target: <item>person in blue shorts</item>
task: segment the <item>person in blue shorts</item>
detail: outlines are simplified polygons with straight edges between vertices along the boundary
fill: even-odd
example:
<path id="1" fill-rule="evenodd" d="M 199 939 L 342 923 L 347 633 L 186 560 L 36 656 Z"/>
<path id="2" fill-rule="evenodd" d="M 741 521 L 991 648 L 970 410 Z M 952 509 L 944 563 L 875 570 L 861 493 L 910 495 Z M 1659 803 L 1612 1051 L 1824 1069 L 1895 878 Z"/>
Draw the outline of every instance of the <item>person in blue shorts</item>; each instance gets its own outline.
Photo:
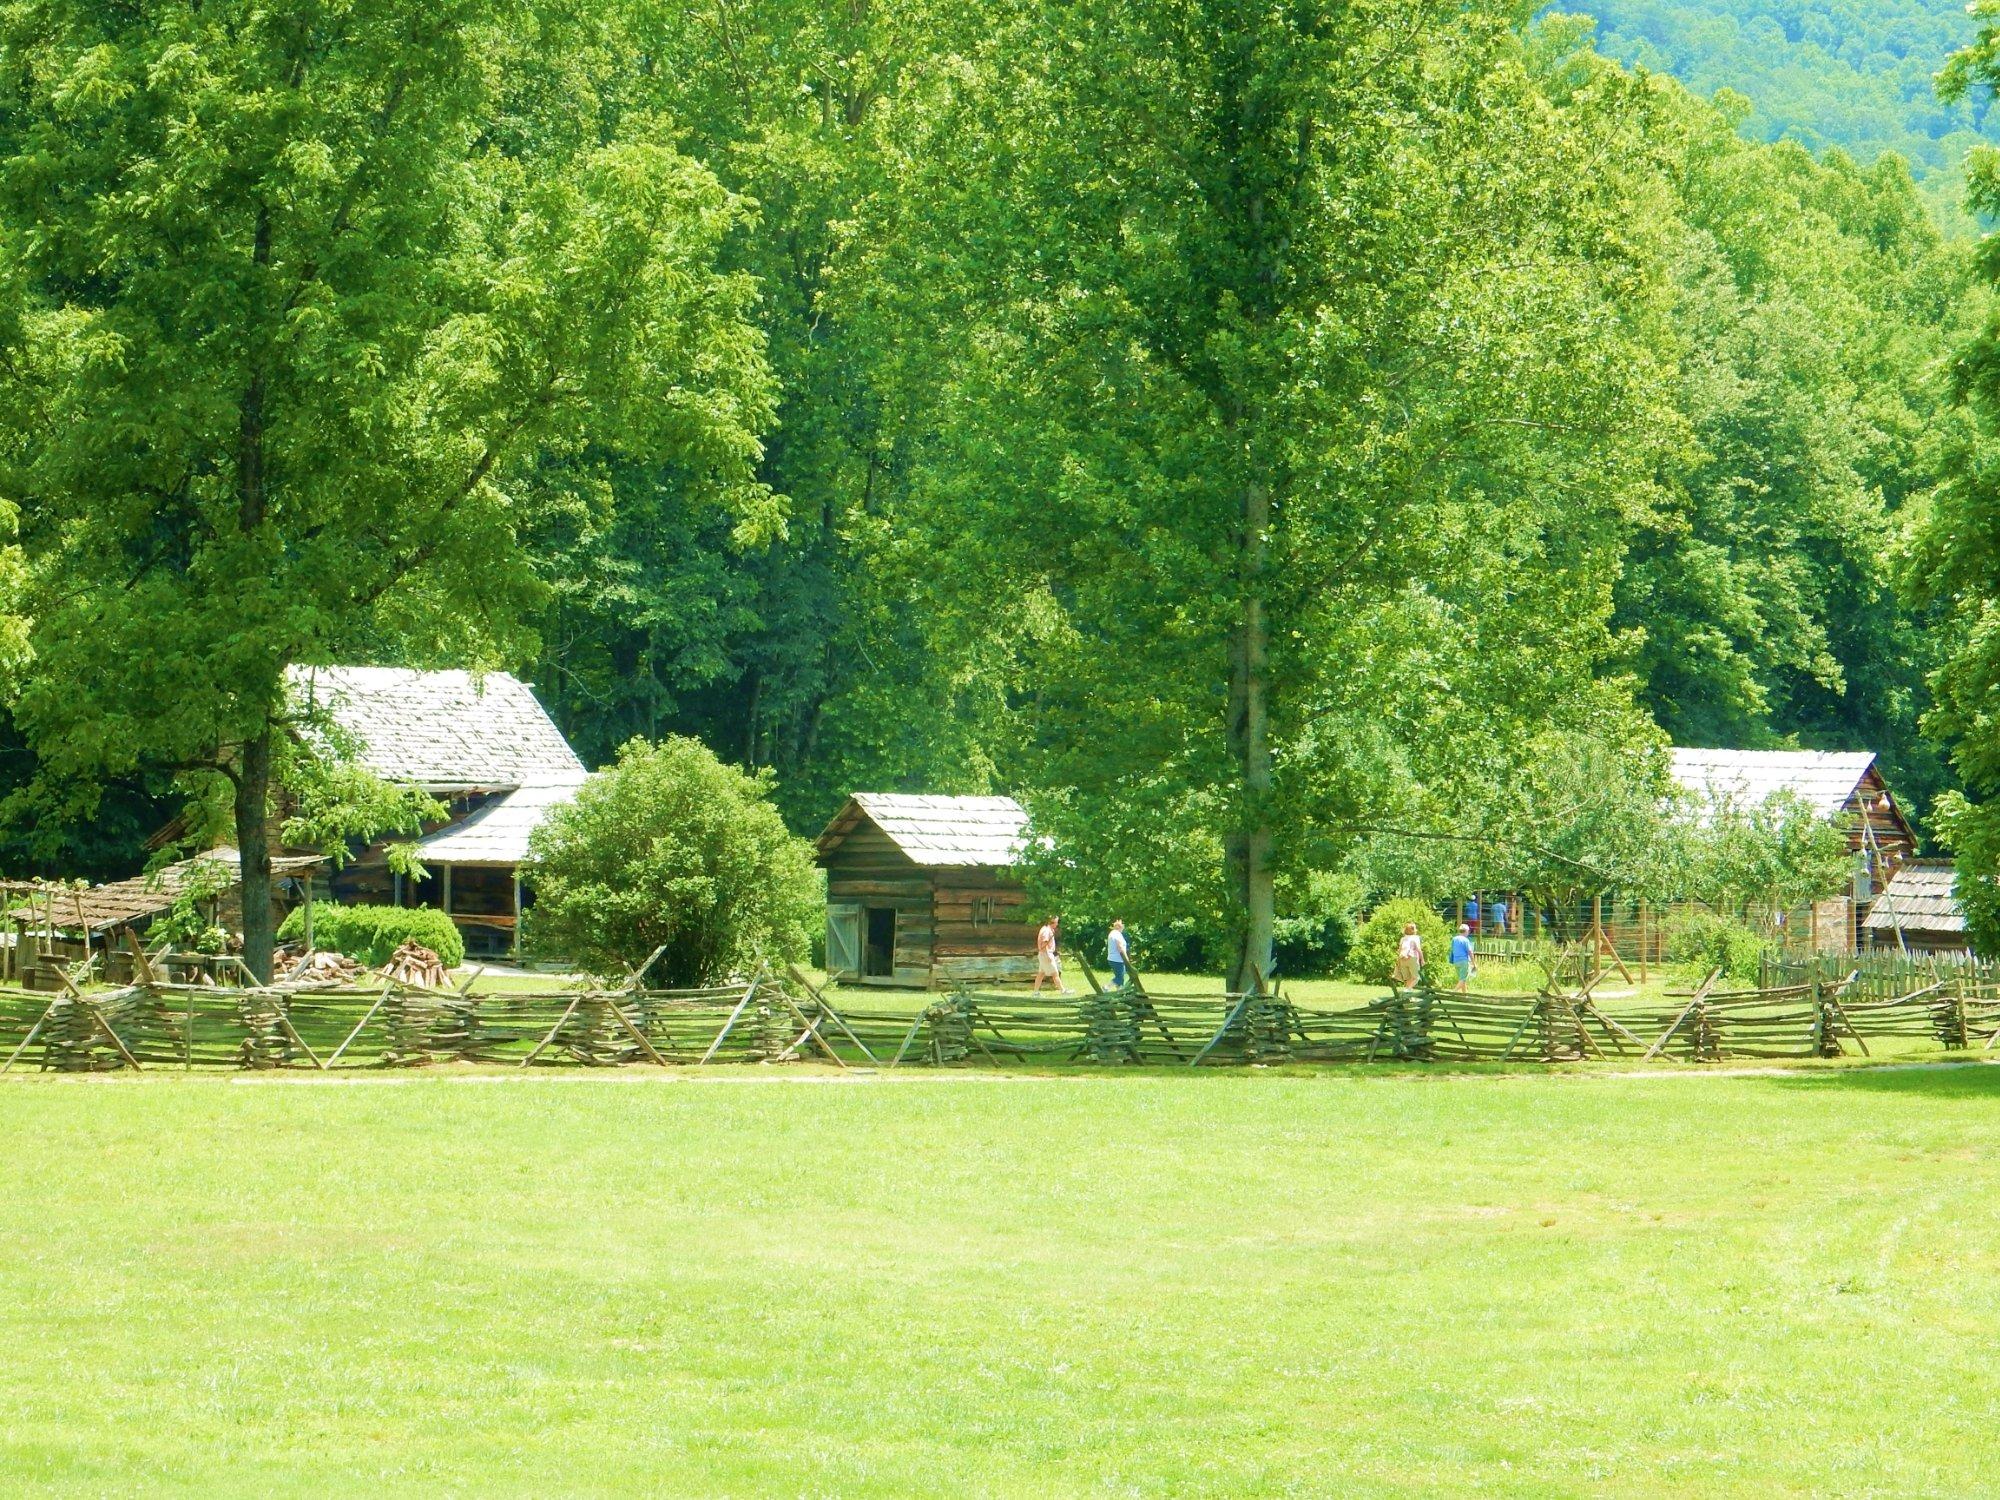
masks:
<path id="1" fill-rule="evenodd" d="M 1457 974 L 1457 990 L 1462 993 L 1467 991 L 1470 977 L 1473 971 L 1473 954 L 1474 946 L 1469 925 L 1462 923 L 1452 941 L 1450 949 L 1450 961 Z"/>

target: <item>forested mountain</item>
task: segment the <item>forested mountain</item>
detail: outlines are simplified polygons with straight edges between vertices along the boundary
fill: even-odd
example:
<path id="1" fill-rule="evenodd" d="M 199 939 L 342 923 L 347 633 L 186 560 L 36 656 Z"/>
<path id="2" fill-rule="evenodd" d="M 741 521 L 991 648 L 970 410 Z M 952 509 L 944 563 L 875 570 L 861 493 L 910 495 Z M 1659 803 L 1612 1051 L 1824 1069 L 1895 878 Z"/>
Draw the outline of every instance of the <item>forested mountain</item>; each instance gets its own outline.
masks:
<path id="1" fill-rule="evenodd" d="M 1668 72 L 1704 98 L 1726 88 L 1741 96 L 1742 131 L 1758 141 L 1795 139 L 1817 154 L 1828 146 L 1841 147 L 1866 166 L 1887 150 L 1902 155 L 1944 223 L 1962 224 L 1963 163 L 1968 148 L 1986 139 L 1991 94 L 1982 89 L 1955 103 L 1939 100 L 1933 82 L 1949 55 L 1974 41 L 1979 25 L 1961 0 L 1561 0 L 1556 10 L 1592 15 L 1599 23 L 1597 46 L 1619 62 Z"/>
<path id="2" fill-rule="evenodd" d="M 241 830 L 258 812 L 241 757 L 284 738 L 283 665 L 337 659 L 525 668 L 590 763 L 632 737 L 684 732 L 774 777 L 787 818 L 811 831 L 852 788 L 1020 792 L 1066 853 L 1046 879 L 1267 938 L 1273 912 L 1384 829 L 1453 830 L 1575 811 L 1572 797 L 1658 742 L 1876 749 L 1919 812 L 1951 779 L 1918 728 L 1968 594 L 1895 586 L 1928 564 L 1919 531 L 1948 482 L 1983 448 L 1964 395 L 1989 305 L 1970 245 L 1943 237 L 1903 165 L 1745 137 L 1734 108 L 1595 52 L 1587 21 L 1405 0 L 1244 10 L 1203 0 L 889 0 L 568 7 L 553 0 L 388 1 L 370 24 L 310 6 L 298 32 L 232 21 L 233 4 L 148 3 L 1 36 L 12 87 L 0 109 L 1 494 L 21 504 L 15 611 L 0 644 L 17 661 L 14 851 L 60 865 L 103 792 L 192 798 Z M 242 124 L 205 154 L 165 147 L 174 113 Z M 433 78 L 416 114 L 379 79 L 374 48 Z M 265 91 L 302 69 L 304 100 L 273 112 Z"/>

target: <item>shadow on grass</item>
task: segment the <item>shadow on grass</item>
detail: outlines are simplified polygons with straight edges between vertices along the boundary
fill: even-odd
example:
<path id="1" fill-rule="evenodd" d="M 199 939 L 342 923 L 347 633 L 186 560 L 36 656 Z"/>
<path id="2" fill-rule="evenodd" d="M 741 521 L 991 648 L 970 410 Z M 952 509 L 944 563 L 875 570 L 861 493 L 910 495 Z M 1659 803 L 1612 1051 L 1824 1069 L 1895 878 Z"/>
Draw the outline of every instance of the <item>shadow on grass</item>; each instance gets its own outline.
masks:
<path id="1" fill-rule="evenodd" d="M 1853 1090 L 1972 1100 L 2000 1100 L 2000 1057 L 1960 1055 L 1927 1060 L 1900 1060 L 1881 1065 L 1803 1069 L 1763 1080 L 1781 1088 L 1824 1091 Z"/>

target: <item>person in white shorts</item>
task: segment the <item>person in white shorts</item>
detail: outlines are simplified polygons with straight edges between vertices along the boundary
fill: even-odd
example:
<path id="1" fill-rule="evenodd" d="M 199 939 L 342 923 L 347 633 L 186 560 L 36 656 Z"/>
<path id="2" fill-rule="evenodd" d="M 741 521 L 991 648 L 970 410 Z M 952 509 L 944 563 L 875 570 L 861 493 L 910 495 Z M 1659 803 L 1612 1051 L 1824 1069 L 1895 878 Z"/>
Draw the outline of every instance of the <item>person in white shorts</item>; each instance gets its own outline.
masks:
<path id="1" fill-rule="evenodd" d="M 1059 991 L 1067 992 L 1063 984 L 1058 953 L 1059 917 L 1051 915 L 1037 932 L 1037 967 L 1032 992 L 1039 993 L 1045 980 L 1053 979 Z"/>
<path id="2" fill-rule="evenodd" d="M 1423 974 L 1424 959 L 1422 939 L 1414 923 L 1406 923 L 1399 944 L 1395 968 L 1397 985 L 1402 988 L 1416 988 Z"/>

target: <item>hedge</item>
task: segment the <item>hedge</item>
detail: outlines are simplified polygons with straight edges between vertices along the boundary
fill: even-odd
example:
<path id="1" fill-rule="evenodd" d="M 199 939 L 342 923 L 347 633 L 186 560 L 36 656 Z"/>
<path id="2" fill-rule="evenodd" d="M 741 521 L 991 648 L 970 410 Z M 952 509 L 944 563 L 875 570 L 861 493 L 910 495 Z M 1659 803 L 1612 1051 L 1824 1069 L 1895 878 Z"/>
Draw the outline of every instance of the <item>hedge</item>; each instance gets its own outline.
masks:
<path id="1" fill-rule="evenodd" d="M 412 939 L 436 952 L 446 967 L 458 967 L 466 959 L 463 940 L 451 918 L 435 908 L 313 903 L 314 943 L 320 949 L 341 952 L 371 967 L 385 964 L 404 941 Z M 303 941 L 305 912 L 301 906 L 287 915 L 278 932 L 280 942 Z"/>

